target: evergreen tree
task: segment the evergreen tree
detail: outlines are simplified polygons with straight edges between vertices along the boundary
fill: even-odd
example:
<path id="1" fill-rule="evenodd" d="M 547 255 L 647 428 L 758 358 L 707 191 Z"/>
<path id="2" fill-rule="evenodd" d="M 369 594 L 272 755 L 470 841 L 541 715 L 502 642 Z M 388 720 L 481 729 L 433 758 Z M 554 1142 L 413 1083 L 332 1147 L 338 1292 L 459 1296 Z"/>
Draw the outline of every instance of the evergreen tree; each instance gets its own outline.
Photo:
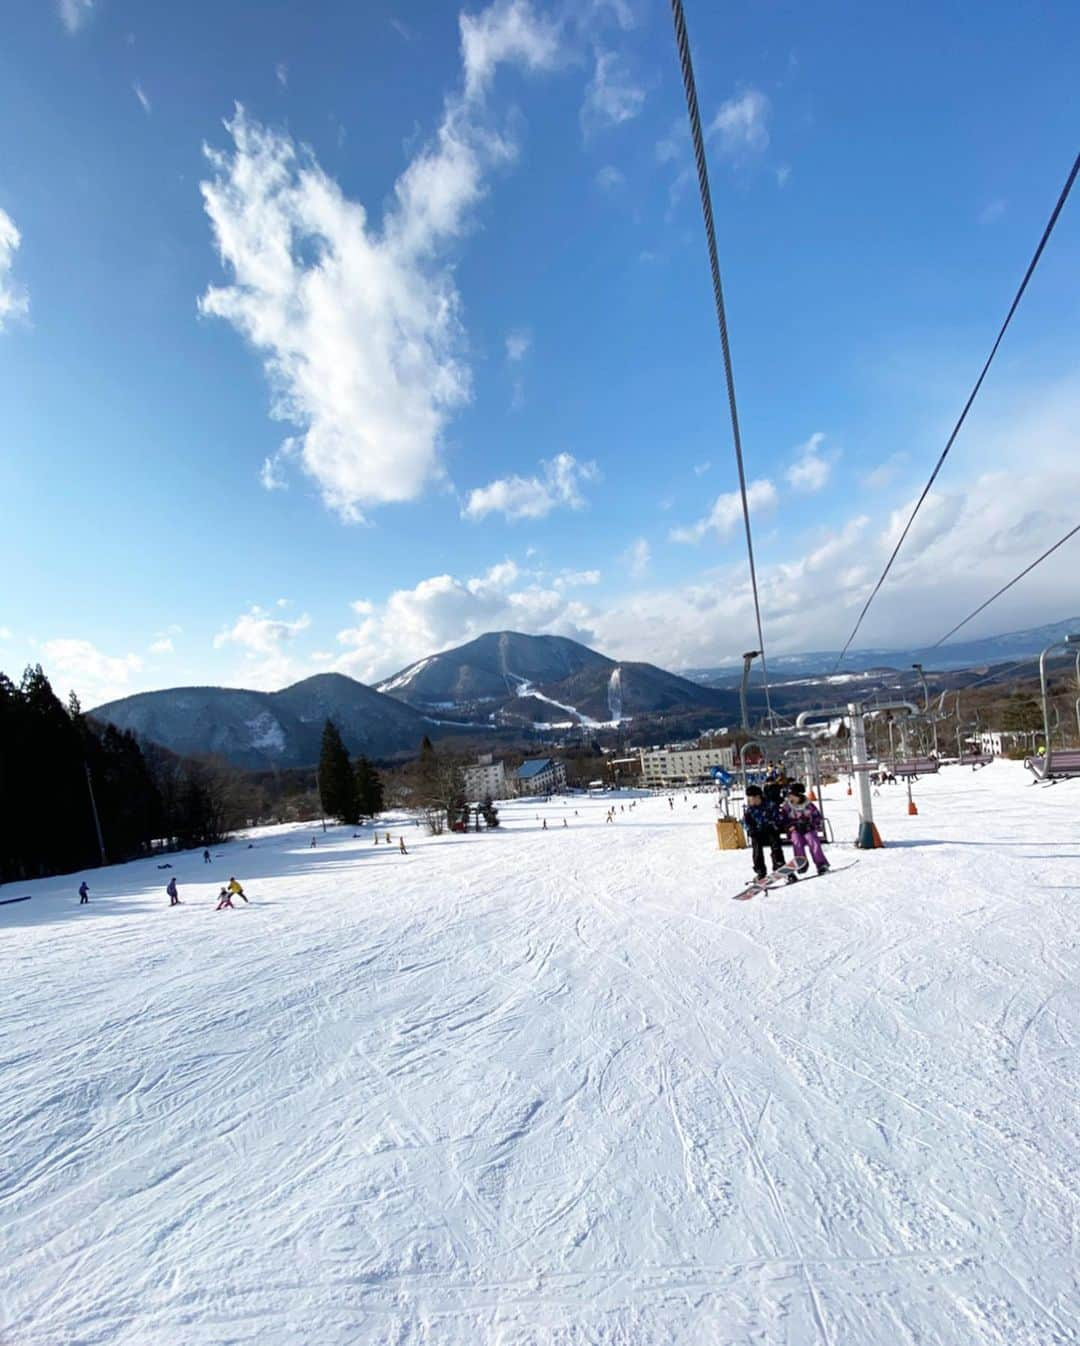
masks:
<path id="1" fill-rule="evenodd" d="M 355 764 L 356 795 L 359 814 L 373 818 L 383 811 L 384 805 L 384 789 L 381 777 L 365 756 L 359 755 Z"/>
<path id="2" fill-rule="evenodd" d="M 355 825 L 359 820 L 356 779 L 346 749 L 336 725 L 329 718 L 324 725 L 319 766 L 319 785 L 321 801 L 325 813 L 347 824 Z"/>
<path id="3" fill-rule="evenodd" d="M 1031 695 L 1014 692 L 1010 696 L 1003 709 L 1001 716 L 1001 726 L 1006 731 L 1026 733 L 1043 729 L 1043 718 L 1041 702 Z"/>

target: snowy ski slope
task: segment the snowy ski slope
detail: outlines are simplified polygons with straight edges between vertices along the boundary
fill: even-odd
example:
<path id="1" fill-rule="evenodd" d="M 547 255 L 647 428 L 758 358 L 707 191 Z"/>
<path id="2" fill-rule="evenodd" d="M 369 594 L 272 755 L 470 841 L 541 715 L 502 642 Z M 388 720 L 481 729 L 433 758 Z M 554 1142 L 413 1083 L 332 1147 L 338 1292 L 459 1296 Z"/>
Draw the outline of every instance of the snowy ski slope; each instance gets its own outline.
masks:
<path id="1" fill-rule="evenodd" d="M 0 1341 L 5 1346 L 192 1346 L 385 1343 L 656 1346 L 1046 1346 L 1077 1341 L 1080 1094 L 1080 782 L 1032 789 L 1019 765 L 1000 762 L 979 773 L 953 767 L 915 786 L 920 815 L 909 818 L 900 786 L 877 801 L 886 850 L 863 855 L 857 868 L 741 904 L 727 900 L 749 874 L 748 854 L 716 851 L 709 799 L 644 799 L 604 824 L 610 798 L 505 805 L 500 833 L 431 839 L 397 821 L 411 855 L 340 828 L 310 850 L 310 828 L 264 829 L 204 866 L 198 853 L 173 858 L 184 906 L 170 911 L 153 860 L 88 874 L 93 903 L 77 906 L 78 876 L 0 889 L 33 900 L 0 908 Z M 215 914 L 215 893 L 235 872 L 253 905 Z M 839 836 L 854 836 L 852 803 L 836 785 L 827 792 Z"/>

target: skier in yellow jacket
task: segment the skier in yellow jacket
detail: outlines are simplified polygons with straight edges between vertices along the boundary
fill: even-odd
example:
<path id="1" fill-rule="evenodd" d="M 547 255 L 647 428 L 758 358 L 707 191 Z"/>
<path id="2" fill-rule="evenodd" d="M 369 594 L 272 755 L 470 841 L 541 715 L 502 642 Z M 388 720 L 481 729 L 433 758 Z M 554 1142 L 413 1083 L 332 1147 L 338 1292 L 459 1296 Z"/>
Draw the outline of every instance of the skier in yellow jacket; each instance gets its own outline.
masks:
<path id="1" fill-rule="evenodd" d="M 232 896 L 238 896 L 247 904 L 248 900 L 240 884 L 233 875 L 230 879 L 227 889 L 228 893 Z"/>

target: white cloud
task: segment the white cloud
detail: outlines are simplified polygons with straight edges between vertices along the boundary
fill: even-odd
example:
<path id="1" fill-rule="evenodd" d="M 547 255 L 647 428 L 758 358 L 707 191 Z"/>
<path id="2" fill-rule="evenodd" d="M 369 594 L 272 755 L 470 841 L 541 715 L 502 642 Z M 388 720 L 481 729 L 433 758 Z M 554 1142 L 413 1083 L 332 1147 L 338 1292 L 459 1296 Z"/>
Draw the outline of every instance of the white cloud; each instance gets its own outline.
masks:
<path id="1" fill-rule="evenodd" d="M 786 479 L 795 490 L 803 492 L 814 493 L 822 489 L 827 483 L 836 460 L 839 455 L 835 453 L 826 453 L 822 451 L 826 436 L 820 432 L 815 432 L 797 451 L 798 456 L 786 472 Z"/>
<path id="2" fill-rule="evenodd" d="M 166 636 L 154 640 L 151 644 L 149 648 L 150 653 L 159 655 L 170 654 L 175 652 L 172 638 Z"/>
<path id="3" fill-rule="evenodd" d="M 395 591 L 385 602 L 362 614 L 363 621 L 337 634 L 343 651 L 334 667 L 368 683 L 386 677 L 418 659 L 465 642 L 490 630 L 511 629 L 537 634 L 557 634 L 589 642 L 592 634 L 586 625 L 589 609 L 565 593 L 565 586 L 545 585 L 531 580 L 511 561 L 504 561 L 479 576 L 463 580 L 447 574 L 424 579 L 413 588 Z"/>
<path id="4" fill-rule="evenodd" d="M 291 622 L 275 618 L 258 605 L 253 605 L 248 612 L 241 615 L 231 627 L 224 629 L 215 636 L 213 643 L 215 649 L 234 644 L 243 651 L 244 661 L 241 677 L 244 685 L 269 690 L 280 688 L 296 676 L 297 670 L 288 652 L 289 645 L 311 625 L 307 612 Z"/>
<path id="5" fill-rule="evenodd" d="M 630 575 L 635 578 L 642 578 L 648 571 L 651 560 L 651 549 L 647 540 L 643 538 L 637 538 L 623 554 L 623 560 L 627 565 Z"/>
<path id="6" fill-rule="evenodd" d="M 10 274 L 13 258 L 21 243 L 21 236 L 12 219 L 0 209 L 0 333 L 4 330 L 5 325 L 10 319 L 25 316 L 29 310 L 29 301 L 25 290 L 11 279 Z"/>
<path id="7" fill-rule="evenodd" d="M 530 349 L 532 340 L 531 335 L 527 330 L 519 329 L 508 334 L 505 340 L 506 357 L 510 362 L 515 363 L 522 361 Z"/>
<path id="8" fill-rule="evenodd" d="M 440 473 L 439 441 L 448 419 L 471 396 L 460 308 L 448 250 L 467 230 L 472 209 L 483 196 L 488 171 L 513 159 L 514 145 L 487 126 L 482 101 L 500 61 L 515 60 L 535 69 L 553 65 L 558 55 L 557 32 L 522 0 L 501 0 L 475 16 L 461 16 L 464 93 L 447 99 L 435 140 L 418 151 L 400 177 L 378 228 L 321 168 L 312 154 L 281 133 L 258 125 L 239 106 L 227 126 L 233 140 L 232 153 L 205 148 L 213 176 L 202 184 L 204 202 L 223 264 L 232 272 L 233 284 L 209 289 L 200 301 L 201 312 L 226 319 L 261 352 L 272 393 L 272 416 L 297 426 L 296 454 L 304 470 L 317 481 L 327 504 L 347 520 L 361 519 L 365 508 L 414 498 Z M 276 459 L 264 475 L 277 482 Z"/>
<path id="9" fill-rule="evenodd" d="M 628 0 L 591 0 L 591 16 L 602 16 L 609 11 L 619 27 L 626 31 L 632 29 L 636 23 L 636 17 L 633 8 Z"/>
<path id="10" fill-rule="evenodd" d="M 483 487 L 472 490 L 462 511 L 462 517 L 477 521 L 494 512 L 502 513 L 507 520 L 543 518 L 557 507 L 584 508 L 585 502 L 580 489 L 581 483 L 598 479 L 599 473 L 593 462 L 580 462 L 565 451 L 552 459 L 541 461 L 541 475 L 526 478 L 516 475 L 494 481 Z"/>
<path id="11" fill-rule="evenodd" d="M 775 170 L 775 174 L 778 187 L 783 188 L 787 183 L 791 174 L 791 167 L 787 164 L 780 164 Z"/>
<path id="12" fill-rule="evenodd" d="M 1075 425 L 1080 422 L 1080 385 L 1037 390 L 1028 404 L 994 412 L 993 434 L 982 437 L 972 455 L 976 475 L 965 476 L 958 458 L 946 498 L 928 500 L 926 522 L 918 526 L 872 610 L 859 645 L 896 648 L 935 639 L 1066 531 L 1076 520 L 1070 509 L 1080 494 L 1080 466 L 1075 455 Z M 368 681 L 489 630 L 505 628 L 570 635 L 616 657 L 650 660 L 665 667 L 681 668 L 733 661 L 757 639 L 746 563 L 741 557 L 731 564 L 702 571 L 683 584 L 634 591 L 610 606 L 571 599 L 562 580 L 504 561 L 473 580 L 438 575 L 394 594 L 383 604 L 365 604 L 355 627 L 341 633 L 339 666 Z M 775 654 L 842 645 L 910 509 L 911 502 L 879 515 L 856 514 L 837 528 L 814 529 L 784 560 L 759 560 L 759 581 L 768 649 Z M 982 632 L 1004 631 L 1068 616 L 1076 610 L 1075 572 L 1080 548 L 1063 548 L 979 620 Z M 621 557 L 636 579 L 649 563 L 648 543 L 639 537 Z M 729 527 L 742 518 L 736 492 L 713 511 Z M 758 506 L 776 493 L 755 483 Z M 1042 471 L 1029 471 L 1032 451 L 1037 451 Z"/>
<path id="13" fill-rule="evenodd" d="M 10 628 L 4 626 L 0 626 L 0 640 L 9 640 L 13 638 L 13 634 Z"/>
<path id="14" fill-rule="evenodd" d="M 259 473 L 259 480 L 264 489 L 270 491 L 287 489 L 287 480 L 282 469 L 283 458 L 287 456 L 279 452 L 265 458 Z"/>
<path id="15" fill-rule="evenodd" d="M 580 571 L 566 570 L 560 572 L 554 579 L 553 583 L 555 588 L 561 590 L 572 588 L 598 585 L 602 579 L 601 572 L 595 569 L 581 570 Z"/>
<path id="16" fill-rule="evenodd" d="M 94 0 L 59 0 L 58 7 L 59 13 L 64 26 L 69 33 L 74 34 L 86 23 L 93 11 Z"/>
<path id="17" fill-rule="evenodd" d="M 872 489 L 880 489 L 890 484 L 894 480 L 902 466 L 908 461 L 908 455 L 903 452 L 897 452 L 892 454 L 875 468 L 867 472 L 860 477 L 862 484 Z"/>
<path id="18" fill-rule="evenodd" d="M 60 638 L 44 641 L 41 647 L 43 666 L 59 695 L 70 688 L 74 689 L 84 707 L 92 707 L 130 694 L 130 678 L 144 666 L 139 655 L 110 656 L 97 649 L 91 642 L 81 639 Z"/>
<path id="19" fill-rule="evenodd" d="M 611 126 L 617 126 L 633 119 L 640 114 L 646 97 L 646 90 L 634 82 L 625 69 L 621 57 L 615 51 L 596 49 L 594 72 L 586 91 L 585 101 L 582 108 L 582 125 L 586 131 Z"/>
<path id="20" fill-rule="evenodd" d="M 306 613 L 292 622 L 275 619 L 257 605 L 253 605 L 248 612 L 241 615 L 231 628 L 224 629 L 215 636 L 213 644 L 216 649 L 230 643 L 235 643 L 251 653 L 267 655 L 276 653 L 284 645 L 310 626 L 310 617 Z"/>
<path id="21" fill-rule="evenodd" d="M 282 88 L 287 88 L 288 82 L 288 68 L 286 62 L 279 62 L 275 67 L 275 76 L 277 81 Z"/>
<path id="22" fill-rule="evenodd" d="M 616 166 L 608 164 L 601 167 L 595 175 L 595 182 L 601 189 L 607 192 L 613 192 L 625 183 L 625 176 Z"/>
<path id="23" fill-rule="evenodd" d="M 497 0 L 476 15 L 461 14 L 460 20 L 466 99 L 483 98 L 499 63 L 517 62 L 533 70 L 551 69 L 559 58 L 559 39 L 557 27 L 544 17 L 536 15 L 527 0 Z"/>
<path id="24" fill-rule="evenodd" d="M 712 465 L 710 461 L 705 461 L 694 466 L 693 470 L 696 476 L 702 476 L 710 470 Z"/>
<path id="25" fill-rule="evenodd" d="M 137 98 L 144 111 L 149 115 L 152 111 L 152 104 L 139 82 L 135 81 L 132 87 Z"/>
<path id="26" fill-rule="evenodd" d="M 706 131 L 708 138 L 718 137 L 721 150 L 729 156 L 737 157 L 746 152 L 760 152 L 768 147 L 769 137 L 766 122 L 770 107 L 768 98 L 758 90 L 750 88 L 737 97 L 724 101 Z"/>
<path id="27" fill-rule="evenodd" d="M 721 538 L 727 537 L 742 518 L 741 493 L 735 491 L 718 496 L 709 514 L 692 525 L 673 528 L 668 536 L 671 541 L 682 543 L 698 543 L 712 530 Z M 751 513 L 764 513 L 776 506 L 779 497 L 773 484 L 769 479 L 757 479 L 747 486 L 747 499 Z"/>

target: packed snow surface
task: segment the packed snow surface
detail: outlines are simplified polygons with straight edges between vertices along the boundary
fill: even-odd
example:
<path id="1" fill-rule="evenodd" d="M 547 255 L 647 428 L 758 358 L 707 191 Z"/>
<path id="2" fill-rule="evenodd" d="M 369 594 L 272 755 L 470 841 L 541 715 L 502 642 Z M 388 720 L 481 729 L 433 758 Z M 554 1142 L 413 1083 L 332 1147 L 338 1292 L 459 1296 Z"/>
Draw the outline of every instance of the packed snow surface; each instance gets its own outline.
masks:
<path id="1" fill-rule="evenodd" d="M 18 1346 L 191 1346 L 392 1343 L 667 1346 L 1046 1346 L 1077 1341 L 1080 1094 L 1079 781 L 1038 789 L 1015 763 L 977 772 L 955 767 L 914 785 L 919 815 L 908 817 L 902 786 L 877 799 L 886 850 L 830 849 L 837 873 L 739 904 L 729 899 L 750 873 L 748 853 L 717 850 L 710 796 L 576 798 L 504 805 L 499 832 L 431 839 L 399 818 L 388 823 L 410 854 L 353 830 L 267 829 L 220 848 L 209 866 L 195 853 L 88 873 L 92 904 L 77 906 L 79 875 L 0 889 L 32 901 L 0 906 L 0 1341 Z M 826 795 L 839 838 L 854 836 L 851 799 L 836 785 Z M 216 914 L 216 891 L 235 872 L 252 901 Z M 175 874 L 184 905 L 170 910 L 163 889 Z"/>

